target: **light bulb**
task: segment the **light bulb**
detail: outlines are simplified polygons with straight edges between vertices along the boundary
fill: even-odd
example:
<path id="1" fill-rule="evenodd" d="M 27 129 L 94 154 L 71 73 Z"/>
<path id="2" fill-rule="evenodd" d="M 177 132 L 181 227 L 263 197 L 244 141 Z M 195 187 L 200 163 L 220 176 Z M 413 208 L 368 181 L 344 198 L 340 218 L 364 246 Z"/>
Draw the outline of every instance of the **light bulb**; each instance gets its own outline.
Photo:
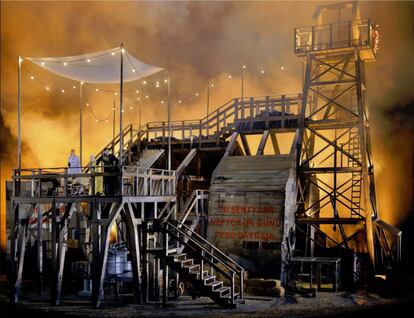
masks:
<path id="1" fill-rule="evenodd" d="M 73 89 L 76 89 L 76 86 L 74 84 Z"/>
<path id="2" fill-rule="evenodd" d="M 246 69 L 248 67 L 245 65 L 243 65 L 243 69 Z"/>
<path id="3" fill-rule="evenodd" d="M 50 87 L 48 86 L 46 86 L 46 90 L 50 90 Z"/>
<path id="4" fill-rule="evenodd" d="M 111 55 L 114 56 L 115 54 L 115 52 L 112 52 Z"/>
<path id="5" fill-rule="evenodd" d="M 99 90 L 98 88 L 95 89 L 97 93 Z"/>
<path id="6" fill-rule="evenodd" d="M 97 122 L 98 122 L 98 119 L 94 120 Z"/>
<path id="7" fill-rule="evenodd" d="M 147 83 L 144 79 L 143 84 L 145 85 Z"/>
<path id="8" fill-rule="evenodd" d="M 180 100 L 178 100 L 178 103 L 182 103 L 182 101 Z"/>
<path id="9" fill-rule="evenodd" d="M 281 70 L 285 70 L 285 67 L 283 66 L 281 66 Z"/>
<path id="10" fill-rule="evenodd" d="M 105 121 L 107 124 L 109 122 L 107 118 Z"/>
<path id="11" fill-rule="evenodd" d="M 124 113 L 124 110 L 120 111 L 123 113 Z"/>
<path id="12" fill-rule="evenodd" d="M 41 62 L 41 65 L 44 66 L 45 64 L 45 62 Z"/>
<path id="13" fill-rule="evenodd" d="M 66 91 L 63 89 L 60 91 L 63 93 Z"/>
<path id="14" fill-rule="evenodd" d="M 195 96 L 199 96 L 199 93 L 195 93 Z"/>
<path id="15" fill-rule="evenodd" d="M 115 111 L 115 107 L 113 107 L 112 110 Z"/>
<path id="16" fill-rule="evenodd" d="M 210 86 L 213 87 L 214 87 L 214 83 L 211 83 Z"/>
<path id="17" fill-rule="evenodd" d="M 136 94 L 139 94 L 139 90 L 136 90 Z"/>
<path id="18" fill-rule="evenodd" d="M 141 99 L 139 97 L 135 99 L 138 101 Z"/>
<path id="19" fill-rule="evenodd" d="M 162 99 L 161 104 L 164 104 L 164 101 Z"/>
<path id="20" fill-rule="evenodd" d="M 229 75 L 228 78 L 231 79 L 232 77 L 232 75 Z"/>
<path id="21" fill-rule="evenodd" d="M 168 81 L 168 79 L 164 79 L 164 83 L 167 83 Z"/>
<path id="22" fill-rule="evenodd" d="M 134 67 L 132 70 L 132 72 L 134 72 L 135 74 L 136 71 Z"/>
<path id="23" fill-rule="evenodd" d="M 86 106 L 89 106 L 91 104 L 87 103 L 86 102 Z"/>
<path id="24" fill-rule="evenodd" d="M 121 51 L 123 53 L 125 53 L 125 49 L 123 47 Z"/>
<path id="25" fill-rule="evenodd" d="M 64 62 L 63 65 L 66 66 L 67 66 L 67 62 Z"/>
<path id="26" fill-rule="evenodd" d="M 260 73 L 263 74 L 264 74 L 264 70 L 261 70 Z"/>
<path id="27" fill-rule="evenodd" d="M 145 96 L 147 100 L 149 97 L 148 95 Z"/>
<path id="28" fill-rule="evenodd" d="M 117 96 L 118 94 L 118 92 L 113 93 Z"/>
<path id="29" fill-rule="evenodd" d="M 81 85 L 84 85 L 84 83 L 85 82 L 81 81 Z"/>
<path id="30" fill-rule="evenodd" d="M 30 79 L 33 80 L 34 80 L 34 76 L 30 76 Z"/>
<path id="31" fill-rule="evenodd" d="M 130 106 L 130 110 L 133 110 L 133 108 L 134 107 Z"/>
<path id="32" fill-rule="evenodd" d="M 89 59 L 86 60 L 88 64 L 89 63 L 92 61 Z"/>

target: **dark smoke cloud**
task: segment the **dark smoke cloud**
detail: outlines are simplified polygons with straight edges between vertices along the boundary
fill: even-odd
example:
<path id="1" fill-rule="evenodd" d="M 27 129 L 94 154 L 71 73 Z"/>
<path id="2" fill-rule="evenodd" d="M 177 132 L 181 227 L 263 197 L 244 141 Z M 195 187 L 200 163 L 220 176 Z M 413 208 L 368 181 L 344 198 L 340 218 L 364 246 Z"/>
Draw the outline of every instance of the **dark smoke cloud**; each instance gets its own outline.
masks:
<path id="1" fill-rule="evenodd" d="M 80 54 L 115 47 L 123 42 L 130 52 L 144 61 L 171 70 L 174 99 L 186 97 L 186 104 L 173 103 L 173 119 L 192 119 L 205 115 L 205 85 L 210 78 L 231 73 L 236 76 L 243 64 L 247 65 L 245 96 L 284 93 L 296 93 L 301 91 L 301 61 L 293 54 L 293 29 L 298 26 L 311 25 L 313 12 L 320 2 L 59 2 L 1 2 L 1 28 L 2 48 L 1 52 L 2 110 L 6 127 L 16 136 L 16 64 L 17 56 L 60 56 Z M 414 69 L 413 2 L 361 2 L 362 17 L 368 17 L 380 24 L 381 48 L 377 62 L 367 65 L 368 99 L 372 128 L 373 150 L 380 207 L 387 211 L 387 217 L 395 223 L 408 211 L 407 205 L 412 204 L 412 195 L 404 190 L 412 188 L 412 175 L 413 157 L 407 145 L 412 139 L 410 127 L 398 121 L 398 105 L 406 105 L 414 98 L 412 89 Z M 32 83 L 26 75 L 23 81 L 23 138 L 33 153 L 25 152 L 23 158 L 27 165 L 61 165 L 65 163 L 68 150 L 77 146 L 79 97 L 76 93 L 62 96 L 58 93 L 45 93 L 44 87 Z M 96 124 L 85 110 L 85 153 L 93 153 L 107 142 L 112 134 L 112 125 Z M 235 79 L 219 83 L 212 92 L 212 108 L 240 95 L 240 81 Z M 158 97 L 143 105 L 143 122 L 166 119 L 164 108 L 159 102 L 164 96 L 154 88 L 147 91 L 149 95 Z M 112 107 L 113 97 L 93 94 L 93 87 L 85 94 L 99 116 L 106 116 Z M 32 65 L 26 65 L 48 83 L 68 86 L 70 82 L 44 72 Z M 136 111 L 126 113 L 126 122 L 139 122 Z M 13 148 L 6 148 L 6 158 L 15 163 Z M 261 68 L 274 70 L 262 78 L 257 75 Z M 138 107 L 133 96 L 126 96 L 126 104 Z M 34 155 L 39 158 L 39 162 L 29 162 Z M 276 70 L 282 65 L 288 68 L 283 72 Z M 197 90 L 200 94 L 199 99 L 193 96 Z"/>

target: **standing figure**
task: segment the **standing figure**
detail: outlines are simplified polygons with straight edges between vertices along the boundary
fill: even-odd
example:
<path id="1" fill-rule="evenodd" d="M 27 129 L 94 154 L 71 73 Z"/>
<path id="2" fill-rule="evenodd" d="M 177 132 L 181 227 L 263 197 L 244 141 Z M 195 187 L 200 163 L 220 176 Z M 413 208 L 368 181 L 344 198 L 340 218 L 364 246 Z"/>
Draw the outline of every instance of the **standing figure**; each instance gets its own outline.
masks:
<path id="1" fill-rule="evenodd" d="M 119 162 L 115 155 L 111 154 L 109 149 L 106 147 L 103 153 L 96 163 L 99 165 L 102 161 L 104 164 L 104 173 L 119 173 L 118 161 Z M 114 175 L 115 176 L 104 176 L 103 179 L 105 195 L 115 195 L 117 191 L 118 187 L 118 176 Z"/>
<path id="2" fill-rule="evenodd" d="M 79 157 L 77 156 L 74 149 L 71 149 L 71 152 L 69 157 L 68 158 L 68 174 L 81 174 L 81 170 L 80 161 Z"/>

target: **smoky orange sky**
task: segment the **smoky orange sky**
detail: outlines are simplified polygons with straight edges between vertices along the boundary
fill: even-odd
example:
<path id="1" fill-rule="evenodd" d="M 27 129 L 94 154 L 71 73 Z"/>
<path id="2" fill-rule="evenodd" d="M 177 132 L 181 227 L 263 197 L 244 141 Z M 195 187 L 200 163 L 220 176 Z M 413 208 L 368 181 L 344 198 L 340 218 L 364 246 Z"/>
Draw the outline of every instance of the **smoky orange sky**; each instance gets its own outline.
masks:
<path id="1" fill-rule="evenodd" d="M 130 53 L 148 63 L 168 69 L 171 75 L 173 102 L 173 120 L 200 118 L 206 111 L 206 84 L 210 79 L 217 84 L 211 90 L 211 110 L 232 98 L 240 96 L 240 72 L 242 64 L 247 66 L 244 96 L 301 92 L 301 62 L 293 52 L 293 31 L 295 27 L 311 25 L 313 12 L 321 2 L 1 2 L 1 171 L 2 241 L 4 245 L 4 181 L 11 176 L 11 168 L 16 166 L 17 104 L 17 56 L 37 57 L 77 55 L 116 47 L 123 43 Z M 380 213 L 386 221 L 397 225 L 412 207 L 413 181 L 413 168 L 414 36 L 414 4 L 409 2 L 360 2 L 361 16 L 380 24 L 380 49 L 377 62 L 367 64 L 368 104 L 371 121 L 373 153 Z M 78 149 L 79 115 L 79 92 L 75 90 L 63 94 L 57 91 L 48 92 L 42 84 L 30 79 L 30 75 L 25 68 L 22 74 L 22 111 L 23 167 L 44 166 L 65 166 L 70 148 Z M 142 107 L 142 123 L 167 119 L 165 105 L 160 102 L 167 97 L 165 85 L 160 88 L 145 86 L 139 83 L 127 84 L 127 89 L 138 88 L 141 96 L 151 96 L 145 103 L 137 102 L 135 93 L 126 95 L 125 123 L 139 124 L 138 108 Z M 112 138 L 112 123 L 96 122 L 85 107 L 84 112 L 84 161 L 99 150 Z M 84 96 L 99 117 L 103 118 L 111 113 L 114 98 L 112 94 L 94 91 L 98 86 L 88 85 Z M 74 83 L 43 71 L 34 65 L 24 60 L 25 67 L 45 83 L 58 87 L 71 87 Z M 166 74 L 153 76 L 152 81 L 163 80 Z M 233 79 L 224 79 L 232 73 Z M 266 70 L 261 76 L 260 69 Z"/>

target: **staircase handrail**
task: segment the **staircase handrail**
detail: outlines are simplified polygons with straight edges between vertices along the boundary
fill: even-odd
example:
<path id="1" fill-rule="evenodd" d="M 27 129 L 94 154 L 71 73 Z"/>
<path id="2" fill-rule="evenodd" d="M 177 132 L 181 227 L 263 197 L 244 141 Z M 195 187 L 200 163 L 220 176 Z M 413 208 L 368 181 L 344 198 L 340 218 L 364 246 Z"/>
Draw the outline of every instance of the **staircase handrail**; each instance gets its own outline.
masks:
<path id="1" fill-rule="evenodd" d="M 208 195 L 208 190 L 203 190 L 197 189 L 192 192 L 192 193 L 190 197 L 186 202 L 183 208 L 180 212 L 180 215 L 178 221 L 180 223 L 184 223 L 186 220 L 189 214 L 196 203 L 200 196 L 203 196 Z"/>
<path id="2" fill-rule="evenodd" d="M 186 231 L 183 231 L 180 227 L 179 230 L 185 232 L 185 235 L 190 238 L 190 237 L 194 236 L 205 244 L 211 249 L 218 253 L 222 258 L 221 262 L 223 262 L 223 259 L 233 264 L 239 270 L 243 270 L 245 269 L 241 266 L 234 260 L 223 252 L 210 242 L 197 233 L 186 225 L 185 224 L 181 224 L 181 225 Z M 191 235 L 187 232 L 188 231 L 190 231 Z M 206 250 L 210 250 L 208 249 L 203 246 Z"/>

